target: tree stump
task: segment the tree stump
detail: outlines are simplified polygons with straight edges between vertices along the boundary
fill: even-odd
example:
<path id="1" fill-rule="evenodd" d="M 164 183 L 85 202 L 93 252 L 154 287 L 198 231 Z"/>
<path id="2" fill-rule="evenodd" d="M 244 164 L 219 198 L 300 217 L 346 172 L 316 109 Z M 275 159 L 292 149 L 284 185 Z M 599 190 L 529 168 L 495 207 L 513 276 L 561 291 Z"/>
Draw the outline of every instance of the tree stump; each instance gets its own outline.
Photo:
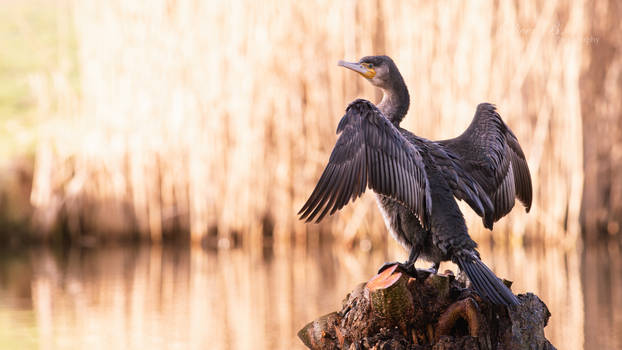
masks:
<path id="1" fill-rule="evenodd" d="M 473 349 L 555 349 L 543 334 L 550 314 L 545 304 L 533 293 L 517 295 L 521 305 L 509 307 L 493 304 L 482 298 L 471 288 L 467 288 L 464 280 L 455 279 L 450 270 L 443 274 L 431 274 L 423 270 L 417 272 L 418 278 L 411 277 L 397 269 L 395 265 L 356 287 L 345 299 L 341 310 L 321 317 L 303 327 L 297 335 L 309 349 L 403 349 L 432 350 Z M 504 281 L 509 288 L 512 282 Z"/>

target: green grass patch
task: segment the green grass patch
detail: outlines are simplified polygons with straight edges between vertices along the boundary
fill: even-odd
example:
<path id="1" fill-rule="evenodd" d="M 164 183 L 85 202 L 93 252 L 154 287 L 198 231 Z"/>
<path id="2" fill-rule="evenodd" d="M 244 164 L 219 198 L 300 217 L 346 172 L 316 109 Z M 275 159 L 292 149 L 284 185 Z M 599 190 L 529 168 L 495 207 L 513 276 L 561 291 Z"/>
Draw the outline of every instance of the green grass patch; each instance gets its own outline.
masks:
<path id="1" fill-rule="evenodd" d="M 13 157 L 31 153 L 36 143 L 37 127 L 40 121 L 50 116 L 39 115 L 37 106 L 38 100 L 31 88 L 30 80 L 43 77 L 43 81 L 50 81 L 53 74 L 62 74 L 69 79 L 71 86 L 77 88 L 76 40 L 69 1 L 22 0 L 18 1 L 0 0 L 0 156 L 4 160 L 9 160 Z M 50 103 L 54 107 L 54 96 L 50 93 Z"/>

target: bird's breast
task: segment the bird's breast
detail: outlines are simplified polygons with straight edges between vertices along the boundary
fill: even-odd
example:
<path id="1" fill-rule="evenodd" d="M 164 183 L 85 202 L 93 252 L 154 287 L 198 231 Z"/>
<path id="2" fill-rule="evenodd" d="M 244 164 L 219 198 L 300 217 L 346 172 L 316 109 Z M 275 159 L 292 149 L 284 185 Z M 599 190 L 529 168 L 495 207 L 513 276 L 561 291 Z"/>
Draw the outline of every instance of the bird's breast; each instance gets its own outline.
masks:
<path id="1" fill-rule="evenodd" d="M 400 223 L 401 217 L 404 213 L 405 209 L 400 203 L 384 195 L 376 193 L 376 199 L 378 207 L 384 220 L 385 224 L 393 238 L 397 241 L 404 247 L 409 250 L 412 246 L 406 232 L 402 228 Z"/>

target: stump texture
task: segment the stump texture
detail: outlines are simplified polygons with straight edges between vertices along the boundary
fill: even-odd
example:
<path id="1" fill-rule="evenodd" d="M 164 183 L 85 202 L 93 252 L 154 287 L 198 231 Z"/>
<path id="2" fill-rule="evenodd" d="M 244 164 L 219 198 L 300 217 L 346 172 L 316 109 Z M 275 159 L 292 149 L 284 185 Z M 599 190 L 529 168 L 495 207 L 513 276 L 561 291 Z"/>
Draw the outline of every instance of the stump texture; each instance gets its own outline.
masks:
<path id="1" fill-rule="evenodd" d="M 444 274 L 430 274 L 425 271 L 420 271 L 417 278 L 410 277 L 393 266 L 356 287 L 344 300 L 341 311 L 328 314 L 309 323 L 299 331 L 298 336 L 309 349 L 403 349 L 432 350 L 471 349 L 555 349 L 543 334 L 550 314 L 545 304 L 533 293 L 517 295 L 521 305 L 507 307 L 493 304 L 483 299 L 473 290 L 466 287 L 465 281 L 457 279 L 449 271 Z"/>

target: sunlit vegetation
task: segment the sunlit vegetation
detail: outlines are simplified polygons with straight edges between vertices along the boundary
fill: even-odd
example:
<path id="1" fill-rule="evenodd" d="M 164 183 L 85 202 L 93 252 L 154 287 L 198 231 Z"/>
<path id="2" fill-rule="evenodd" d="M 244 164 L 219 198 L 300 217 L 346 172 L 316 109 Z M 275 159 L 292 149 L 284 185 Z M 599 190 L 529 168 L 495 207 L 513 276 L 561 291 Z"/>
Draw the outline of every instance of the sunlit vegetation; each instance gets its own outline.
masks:
<path id="1" fill-rule="evenodd" d="M 337 59 L 355 60 L 366 54 L 389 53 L 401 68 L 411 92 L 412 104 L 404 126 L 430 139 L 452 137 L 465 130 L 479 101 L 494 102 L 523 145 L 534 180 L 534 204 L 530 215 L 517 210 L 497 224 L 493 233 L 483 230 L 474 213 L 467 214 L 474 237 L 491 237 L 498 242 L 546 241 L 572 246 L 578 237 L 584 175 L 583 134 L 595 132 L 582 126 L 582 87 L 580 79 L 596 45 L 605 40 L 592 32 L 592 16 L 605 16 L 582 2 L 485 3 L 339 2 L 290 3 L 151 1 L 126 3 L 122 1 L 71 2 L 69 13 L 75 39 L 75 52 L 78 65 L 75 71 L 60 64 L 53 74 L 34 76 L 25 98 L 36 106 L 40 120 L 30 201 L 35 209 L 34 229 L 44 237 L 59 228 L 71 238 L 90 237 L 105 239 L 139 237 L 156 241 L 176 236 L 223 246 L 242 245 L 258 248 L 267 244 L 315 244 L 319 232 L 330 232 L 347 243 L 385 241 L 386 231 L 370 194 L 319 226 L 299 223 L 295 214 L 314 185 L 336 137 L 333 133 L 347 103 L 358 96 L 376 100 L 379 93 L 352 73 L 336 67 Z M 617 96 L 619 86 L 607 93 Z"/>
<path id="2" fill-rule="evenodd" d="M 24 238 L 30 230 L 30 217 L 32 213 L 30 199 L 34 155 L 41 132 L 40 125 L 69 111 L 65 102 L 68 98 L 59 98 L 60 94 L 71 96 L 74 101 L 77 89 L 76 41 L 74 39 L 71 13 L 68 1 L 25 0 L 25 1 L 0 1 L 0 163 L 0 240 L 12 240 Z"/>

